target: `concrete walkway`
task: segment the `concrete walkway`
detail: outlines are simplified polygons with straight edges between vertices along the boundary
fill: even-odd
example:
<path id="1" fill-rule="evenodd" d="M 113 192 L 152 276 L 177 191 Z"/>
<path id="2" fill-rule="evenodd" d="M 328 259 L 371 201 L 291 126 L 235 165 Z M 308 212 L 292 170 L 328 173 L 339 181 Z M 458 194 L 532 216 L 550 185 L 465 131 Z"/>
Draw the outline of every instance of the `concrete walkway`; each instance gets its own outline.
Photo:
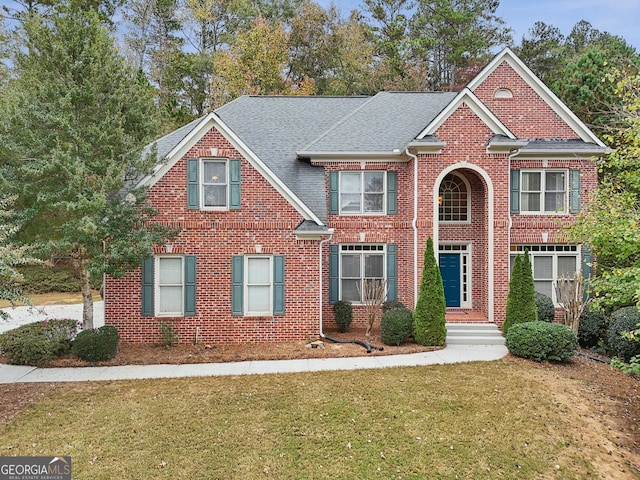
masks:
<path id="1" fill-rule="evenodd" d="M 139 365 L 96 367 L 56 368 L 40 368 L 28 366 L 19 366 L 0 364 L 0 384 L 17 383 L 99 381 L 218 376 L 232 376 L 256 374 L 267 374 L 366 369 L 374 369 L 404 366 L 420 366 L 466 362 L 499 360 L 509 352 L 504 345 L 457 345 L 453 344 L 439 351 L 400 355 L 388 355 L 339 358 L 327 358 L 284 360 L 247 361 L 241 362 L 173 365 Z"/>

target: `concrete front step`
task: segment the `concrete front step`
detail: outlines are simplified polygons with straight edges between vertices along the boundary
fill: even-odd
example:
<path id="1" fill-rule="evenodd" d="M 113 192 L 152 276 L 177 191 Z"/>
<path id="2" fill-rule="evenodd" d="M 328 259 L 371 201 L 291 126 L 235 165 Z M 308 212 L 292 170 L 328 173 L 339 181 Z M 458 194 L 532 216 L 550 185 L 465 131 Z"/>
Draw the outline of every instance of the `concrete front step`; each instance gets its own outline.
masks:
<path id="1" fill-rule="evenodd" d="M 504 345 L 505 341 L 501 332 L 495 324 L 485 323 L 481 324 L 475 323 L 464 324 L 460 323 L 449 323 L 446 325 L 447 331 L 447 336 L 446 340 L 447 344 L 483 345 Z"/>

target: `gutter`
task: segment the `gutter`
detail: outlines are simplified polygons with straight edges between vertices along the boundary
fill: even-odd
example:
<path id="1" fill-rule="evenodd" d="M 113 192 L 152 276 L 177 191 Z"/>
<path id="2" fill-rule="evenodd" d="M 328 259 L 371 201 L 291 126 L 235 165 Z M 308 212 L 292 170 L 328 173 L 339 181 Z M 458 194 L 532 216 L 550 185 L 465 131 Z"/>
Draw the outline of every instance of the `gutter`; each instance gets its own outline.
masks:
<path id="1" fill-rule="evenodd" d="M 418 238 L 417 227 L 418 205 L 418 160 L 416 155 L 411 153 L 407 147 L 404 152 L 413 159 L 414 165 L 414 212 L 412 220 L 413 239 L 414 247 L 413 245 L 414 267 L 414 310 L 417 304 L 418 292 Z"/>

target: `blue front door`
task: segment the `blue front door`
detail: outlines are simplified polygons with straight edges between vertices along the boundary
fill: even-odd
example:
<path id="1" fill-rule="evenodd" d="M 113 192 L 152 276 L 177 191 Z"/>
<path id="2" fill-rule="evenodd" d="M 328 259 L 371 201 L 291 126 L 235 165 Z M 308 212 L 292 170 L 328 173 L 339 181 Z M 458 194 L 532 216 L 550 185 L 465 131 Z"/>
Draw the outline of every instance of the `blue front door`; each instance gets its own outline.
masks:
<path id="1" fill-rule="evenodd" d="M 443 282 L 446 304 L 447 307 L 461 307 L 461 300 L 460 290 L 461 286 L 460 275 L 460 254 L 442 253 L 439 256 L 439 266 Z"/>

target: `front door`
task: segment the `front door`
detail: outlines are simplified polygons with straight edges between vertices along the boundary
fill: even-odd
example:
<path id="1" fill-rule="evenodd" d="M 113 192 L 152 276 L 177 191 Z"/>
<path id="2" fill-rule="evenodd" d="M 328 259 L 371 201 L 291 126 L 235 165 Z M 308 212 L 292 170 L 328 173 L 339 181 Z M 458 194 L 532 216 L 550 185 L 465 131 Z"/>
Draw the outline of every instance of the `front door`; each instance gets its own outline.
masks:
<path id="1" fill-rule="evenodd" d="M 460 292 L 461 284 L 460 275 L 461 255 L 458 253 L 440 253 L 439 258 L 439 265 L 443 283 L 446 303 L 446 307 L 461 307 L 461 297 Z"/>

